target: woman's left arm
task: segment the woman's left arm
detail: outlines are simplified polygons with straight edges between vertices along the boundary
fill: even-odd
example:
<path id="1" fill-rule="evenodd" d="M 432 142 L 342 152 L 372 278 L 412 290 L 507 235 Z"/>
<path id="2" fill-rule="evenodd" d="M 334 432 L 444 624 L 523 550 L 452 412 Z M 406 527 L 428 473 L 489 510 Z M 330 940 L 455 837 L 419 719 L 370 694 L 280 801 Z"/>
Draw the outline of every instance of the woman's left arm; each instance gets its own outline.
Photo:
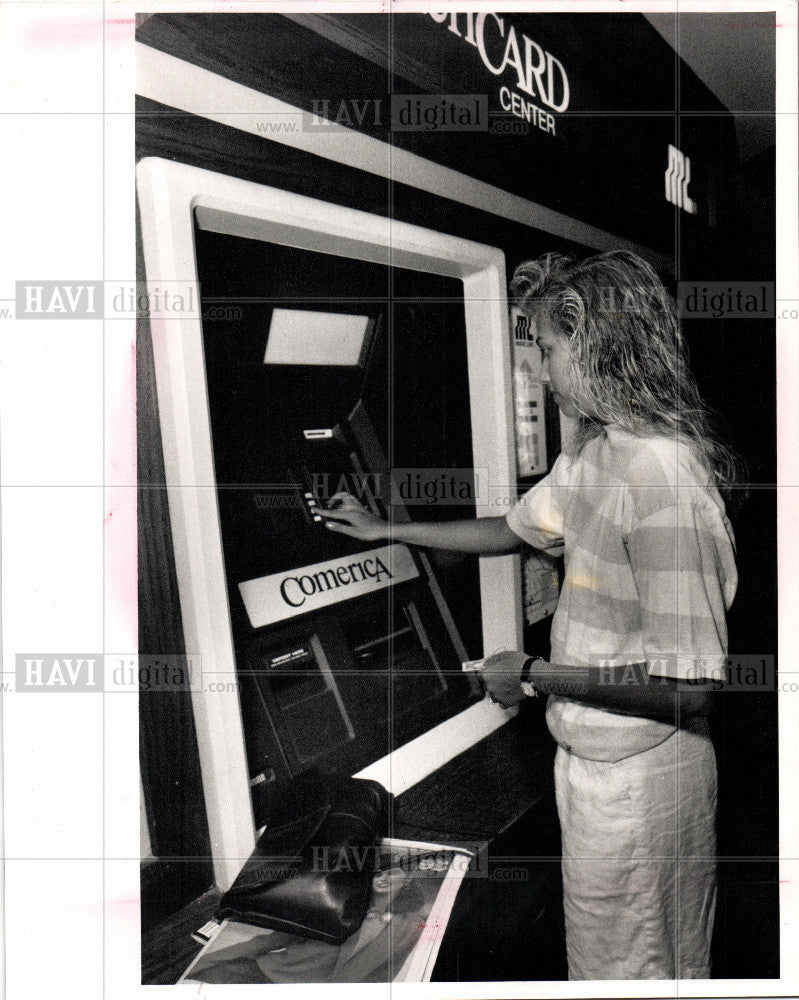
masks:
<path id="1" fill-rule="evenodd" d="M 645 662 L 620 666 L 572 667 L 554 664 L 514 651 L 506 651 L 487 658 L 480 675 L 489 694 L 504 707 L 510 707 L 523 699 L 522 670 L 527 665 L 526 677 L 539 694 L 554 694 L 607 710 L 674 723 L 690 715 L 708 714 L 711 706 L 711 691 L 719 687 L 716 681 L 680 681 L 651 674 Z"/>

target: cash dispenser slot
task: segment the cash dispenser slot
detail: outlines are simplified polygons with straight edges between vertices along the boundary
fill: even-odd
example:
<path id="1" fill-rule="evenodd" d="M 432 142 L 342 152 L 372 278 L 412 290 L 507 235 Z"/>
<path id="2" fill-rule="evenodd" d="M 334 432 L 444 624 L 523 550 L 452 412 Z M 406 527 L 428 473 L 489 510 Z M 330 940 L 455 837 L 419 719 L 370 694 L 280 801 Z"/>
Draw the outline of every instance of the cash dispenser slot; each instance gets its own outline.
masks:
<path id="1" fill-rule="evenodd" d="M 255 642 L 250 661 L 251 670 L 245 672 L 257 705 L 263 710 L 253 714 L 260 724 L 268 720 L 273 731 L 280 764 L 292 771 L 315 760 L 322 752 L 340 747 L 355 738 L 355 733 L 318 635 L 312 632 L 306 636 L 287 636 L 282 643 L 269 640 Z M 274 749 L 255 759 L 261 767 L 260 773 L 271 779 L 276 773 L 272 759 Z"/>

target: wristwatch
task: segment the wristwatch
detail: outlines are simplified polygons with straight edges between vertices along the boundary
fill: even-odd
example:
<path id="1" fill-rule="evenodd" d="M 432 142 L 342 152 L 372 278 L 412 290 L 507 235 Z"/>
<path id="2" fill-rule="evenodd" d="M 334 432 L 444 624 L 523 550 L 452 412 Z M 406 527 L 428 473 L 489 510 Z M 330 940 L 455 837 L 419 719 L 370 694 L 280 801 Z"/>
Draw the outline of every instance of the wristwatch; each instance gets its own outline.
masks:
<path id="1" fill-rule="evenodd" d="M 533 663 L 541 657 L 529 657 L 524 663 L 520 677 L 520 683 L 524 694 L 528 697 L 535 697 L 539 695 L 530 678 L 530 674 Z"/>

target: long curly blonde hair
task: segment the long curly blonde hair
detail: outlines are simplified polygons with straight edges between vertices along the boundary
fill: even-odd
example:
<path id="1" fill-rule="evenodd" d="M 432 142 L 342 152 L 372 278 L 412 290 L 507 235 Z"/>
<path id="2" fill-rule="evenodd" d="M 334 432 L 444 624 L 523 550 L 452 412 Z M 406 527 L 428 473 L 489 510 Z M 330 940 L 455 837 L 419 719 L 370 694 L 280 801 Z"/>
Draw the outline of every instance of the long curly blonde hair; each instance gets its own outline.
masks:
<path id="1" fill-rule="evenodd" d="M 688 442 L 716 485 L 726 491 L 736 480 L 737 457 L 714 435 L 707 410 L 687 363 L 686 352 L 674 302 L 651 265 L 632 252 L 619 250 L 599 254 L 582 261 L 553 252 L 517 266 L 509 288 L 517 307 L 531 316 L 548 320 L 569 342 L 574 365 L 575 405 L 580 414 L 578 430 L 570 449 L 576 452 L 611 423 L 639 436 L 663 433 Z"/>

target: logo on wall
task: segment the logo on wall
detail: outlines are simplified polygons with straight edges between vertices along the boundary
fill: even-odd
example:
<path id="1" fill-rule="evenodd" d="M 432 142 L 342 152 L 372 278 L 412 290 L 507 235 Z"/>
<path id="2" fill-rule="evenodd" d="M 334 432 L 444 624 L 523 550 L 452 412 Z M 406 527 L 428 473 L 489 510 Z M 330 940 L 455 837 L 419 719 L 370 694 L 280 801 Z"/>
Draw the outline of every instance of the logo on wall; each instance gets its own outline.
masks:
<path id="1" fill-rule="evenodd" d="M 515 321 L 513 324 L 515 342 L 527 343 L 535 341 L 535 334 L 532 328 L 531 317 L 519 311 L 515 311 Z"/>
<path id="2" fill-rule="evenodd" d="M 691 214 L 696 214 L 696 204 L 689 196 L 687 188 L 691 178 L 690 165 L 690 159 L 674 146 L 669 144 L 668 149 L 669 161 L 665 176 L 665 194 L 667 201 Z"/>

